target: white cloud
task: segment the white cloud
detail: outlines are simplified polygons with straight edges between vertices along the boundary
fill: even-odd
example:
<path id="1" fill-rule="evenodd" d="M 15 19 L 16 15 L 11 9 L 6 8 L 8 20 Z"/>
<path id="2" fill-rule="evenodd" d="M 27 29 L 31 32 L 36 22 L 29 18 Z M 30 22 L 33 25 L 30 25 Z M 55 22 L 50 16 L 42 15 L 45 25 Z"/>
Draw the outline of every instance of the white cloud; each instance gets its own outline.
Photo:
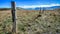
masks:
<path id="1" fill-rule="evenodd" d="M 33 5 L 29 6 L 23 5 L 25 6 L 20 6 L 18 7 L 26 8 L 30 8 L 41 7 L 49 7 L 56 6 L 60 6 L 60 4 L 52 4 L 48 5 Z"/>

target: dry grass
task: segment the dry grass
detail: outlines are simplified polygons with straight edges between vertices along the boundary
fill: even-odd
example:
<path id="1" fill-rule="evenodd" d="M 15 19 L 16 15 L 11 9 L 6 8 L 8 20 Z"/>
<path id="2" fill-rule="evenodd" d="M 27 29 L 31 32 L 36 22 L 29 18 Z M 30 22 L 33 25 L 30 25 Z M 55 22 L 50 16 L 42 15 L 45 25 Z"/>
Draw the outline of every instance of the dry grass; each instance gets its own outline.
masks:
<path id="1" fill-rule="evenodd" d="M 38 17 L 37 16 L 38 14 L 39 16 L 39 11 L 33 10 L 17 10 L 16 14 L 17 12 L 16 16 L 17 14 L 17 34 L 51 34 L 49 33 L 53 34 L 60 33 L 60 14 L 59 13 L 60 11 L 45 11 L 41 14 L 40 15 L 42 16 Z M 0 11 L 0 34 L 2 34 L 7 33 L 7 34 L 11 32 L 12 28 L 12 23 L 11 10 L 7 10 L 3 11 Z M 36 17 L 38 18 L 36 19 L 35 20 Z M 5 33 L 4 31 L 5 29 Z"/>

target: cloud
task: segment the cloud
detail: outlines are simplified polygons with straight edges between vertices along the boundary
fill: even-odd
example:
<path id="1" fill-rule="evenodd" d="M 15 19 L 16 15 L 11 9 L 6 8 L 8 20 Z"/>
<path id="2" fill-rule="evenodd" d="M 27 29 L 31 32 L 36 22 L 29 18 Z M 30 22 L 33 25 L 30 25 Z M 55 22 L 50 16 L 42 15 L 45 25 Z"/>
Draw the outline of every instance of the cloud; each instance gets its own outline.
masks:
<path id="1" fill-rule="evenodd" d="M 56 6 L 60 6 L 60 4 L 51 4 L 47 5 L 35 5 L 25 6 L 27 5 L 22 6 L 18 6 L 18 7 L 27 8 L 31 8 L 42 7 L 49 7 Z"/>
<path id="2" fill-rule="evenodd" d="M 60 6 L 60 4 L 51 4 L 49 5 L 40 5 L 40 7 L 49 7 L 56 6 Z"/>

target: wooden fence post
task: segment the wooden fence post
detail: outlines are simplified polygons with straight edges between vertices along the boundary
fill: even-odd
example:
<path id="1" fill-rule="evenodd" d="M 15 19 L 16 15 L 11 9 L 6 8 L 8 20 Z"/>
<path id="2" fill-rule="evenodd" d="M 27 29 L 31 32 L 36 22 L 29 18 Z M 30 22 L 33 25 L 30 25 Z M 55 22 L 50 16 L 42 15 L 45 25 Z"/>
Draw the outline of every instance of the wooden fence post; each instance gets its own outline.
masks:
<path id="1" fill-rule="evenodd" d="M 11 6 L 12 10 L 11 8 L 12 17 L 13 25 L 12 30 L 13 34 L 16 34 L 16 11 L 15 2 L 13 1 L 11 1 Z"/>

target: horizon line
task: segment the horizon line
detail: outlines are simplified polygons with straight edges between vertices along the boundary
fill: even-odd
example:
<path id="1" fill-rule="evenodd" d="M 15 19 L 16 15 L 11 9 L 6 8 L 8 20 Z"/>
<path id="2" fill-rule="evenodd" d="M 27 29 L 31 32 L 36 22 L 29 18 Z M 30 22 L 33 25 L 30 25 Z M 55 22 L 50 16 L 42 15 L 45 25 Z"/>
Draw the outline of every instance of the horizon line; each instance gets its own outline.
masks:
<path id="1" fill-rule="evenodd" d="M 22 6 L 18 6 L 16 7 L 27 8 L 31 8 L 42 7 L 51 7 L 56 6 L 60 6 L 60 4 L 51 4 L 47 5 L 29 5 L 31 6 L 27 5 Z"/>

